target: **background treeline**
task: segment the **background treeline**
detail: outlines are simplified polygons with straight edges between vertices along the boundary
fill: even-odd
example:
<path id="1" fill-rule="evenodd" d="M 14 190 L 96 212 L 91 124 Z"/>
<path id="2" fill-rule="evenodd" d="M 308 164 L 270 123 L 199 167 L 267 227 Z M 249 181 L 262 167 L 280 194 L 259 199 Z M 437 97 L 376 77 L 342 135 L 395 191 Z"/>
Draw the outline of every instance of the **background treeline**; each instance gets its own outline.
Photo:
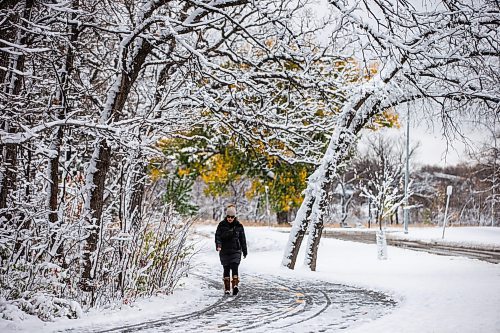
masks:
<path id="1" fill-rule="evenodd" d="M 220 207 L 229 202 L 235 202 L 241 219 L 251 222 L 281 224 L 293 221 L 297 210 L 301 203 L 308 176 L 313 168 L 311 165 L 298 164 L 292 165 L 281 161 L 275 165 L 269 164 L 266 173 L 259 178 L 243 171 L 251 166 L 251 161 L 242 159 L 226 148 L 216 160 L 223 159 L 224 167 L 207 163 L 201 172 L 204 176 L 192 180 L 189 186 L 184 188 L 184 199 L 194 207 L 203 220 L 218 220 L 224 217 Z M 444 167 L 425 165 L 413 165 L 411 156 L 418 152 L 418 146 L 410 148 L 410 187 L 409 191 L 410 223 L 429 225 L 442 225 L 446 200 L 446 186 L 453 185 L 453 192 L 449 202 L 448 222 L 454 225 L 497 226 L 500 208 L 497 203 L 499 187 L 498 178 L 500 170 L 496 155 L 498 151 L 491 142 L 475 153 L 469 163 Z M 350 226 L 361 225 L 374 227 L 379 221 L 377 213 L 392 209 L 382 220 L 387 225 L 403 224 L 405 154 L 403 140 L 385 137 L 377 132 L 364 148 L 357 152 L 350 162 L 344 168 L 344 172 L 336 181 L 330 190 L 329 199 L 324 224 L 331 225 Z M 376 203 L 382 187 L 376 185 L 387 184 L 387 190 L 393 194 L 392 201 L 381 204 Z"/>

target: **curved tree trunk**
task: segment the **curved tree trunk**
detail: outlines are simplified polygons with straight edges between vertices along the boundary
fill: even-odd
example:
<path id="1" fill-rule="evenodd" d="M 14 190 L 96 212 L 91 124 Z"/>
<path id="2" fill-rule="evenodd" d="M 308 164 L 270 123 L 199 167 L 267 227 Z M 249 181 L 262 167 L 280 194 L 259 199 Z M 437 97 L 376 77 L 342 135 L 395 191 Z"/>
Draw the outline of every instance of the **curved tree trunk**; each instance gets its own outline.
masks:
<path id="1" fill-rule="evenodd" d="M 298 211 L 308 212 L 307 218 L 310 218 L 308 247 L 305 262 L 313 271 L 316 267 L 317 253 L 323 226 L 324 208 L 327 196 L 328 184 L 332 181 L 338 170 L 338 166 L 344 161 L 356 139 L 356 135 L 370 120 L 376 114 L 381 111 L 380 106 L 382 94 L 377 95 L 373 93 L 380 87 L 373 90 L 366 90 L 361 94 L 354 96 L 350 102 L 346 104 L 338 120 L 327 150 L 320 165 L 308 182 L 306 198 Z M 302 240 L 300 230 L 305 229 L 306 215 L 301 213 L 296 219 L 292 228 L 282 264 L 292 269 L 296 259 L 293 253 L 298 253 L 297 244 L 299 247 Z M 393 59 L 394 64 L 389 71 L 378 73 L 378 78 L 382 84 L 389 82 L 402 67 L 402 65 L 408 59 L 404 56 L 400 59 Z M 312 209 L 306 208 L 310 205 Z"/>
<path id="2" fill-rule="evenodd" d="M 282 265 L 287 267 L 290 269 L 294 269 L 299 250 L 304 236 L 307 230 L 310 219 L 310 216 L 314 202 L 314 199 L 311 195 L 307 194 L 302 204 L 297 213 L 294 223 L 290 232 L 288 243 L 282 261 Z"/>

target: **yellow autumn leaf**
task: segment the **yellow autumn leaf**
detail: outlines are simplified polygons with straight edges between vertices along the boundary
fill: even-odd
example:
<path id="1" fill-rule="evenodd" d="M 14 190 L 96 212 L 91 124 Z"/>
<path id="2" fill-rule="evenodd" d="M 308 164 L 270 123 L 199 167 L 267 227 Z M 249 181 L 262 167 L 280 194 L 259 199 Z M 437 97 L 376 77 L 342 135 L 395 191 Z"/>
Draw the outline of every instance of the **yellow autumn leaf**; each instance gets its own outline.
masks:
<path id="1" fill-rule="evenodd" d="M 188 168 L 179 168 L 177 172 L 179 177 L 183 177 L 189 175 L 191 172 L 192 171 Z"/>
<path id="2" fill-rule="evenodd" d="M 154 181 L 159 180 L 157 179 L 161 178 L 162 173 L 159 169 L 155 168 L 154 168 L 150 170 L 150 178 Z"/>

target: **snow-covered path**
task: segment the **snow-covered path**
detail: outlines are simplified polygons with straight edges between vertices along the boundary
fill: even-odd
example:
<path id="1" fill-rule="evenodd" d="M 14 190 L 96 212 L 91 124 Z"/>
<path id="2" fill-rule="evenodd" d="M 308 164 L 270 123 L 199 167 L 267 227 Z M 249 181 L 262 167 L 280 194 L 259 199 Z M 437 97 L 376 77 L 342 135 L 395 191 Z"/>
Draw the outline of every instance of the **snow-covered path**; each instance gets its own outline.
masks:
<path id="1" fill-rule="evenodd" d="M 94 309 L 78 320 L 61 319 L 52 323 L 45 323 L 33 318 L 20 322 L 0 321 L 0 332 L 181 332 L 240 331 L 259 332 L 297 332 L 344 331 L 360 333 L 396 332 L 415 333 L 483 333 L 500 332 L 500 265 L 459 257 L 441 256 L 397 248 L 389 247 L 387 260 L 377 260 L 376 245 L 329 239 L 323 239 L 320 245 L 317 272 L 310 272 L 302 266 L 303 253 L 300 252 L 296 270 L 292 271 L 279 266 L 288 234 L 268 228 L 246 228 L 249 254 L 240 267 L 241 295 L 224 297 L 222 293 L 221 268 L 213 240 L 214 226 L 197 226 L 197 246 L 199 253 L 195 256 L 193 272 L 172 295 L 140 300 L 131 306 L 125 305 L 120 308 Z M 450 239 L 459 242 L 477 241 L 482 244 L 500 245 L 500 228 L 460 228 L 449 232 Z M 440 229 L 411 230 L 410 234 L 421 239 L 429 239 L 441 234 Z"/>
<path id="2" fill-rule="evenodd" d="M 321 281 L 314 281 L 294 280 L 277 276 L 248 274 L 245 277 L 244 290 L 237 296 L 221 296 L 221 282 L 217 280 L 207 279 L 197 274 L 197 278 L 204 278 L 213 290 L 208 296 L 211 304 L 203 308 L 181 316 L 166 317 L 135 324 L 120 325 L 113 327 L 104 327 L 80 328 L 78 332 L 240 332 L 272 332 L 276 331 L 287 332 L 293 332 L 306 325 L 310 332 L 328 332 L 347 328 L 364 321 L 378 318 L 396 305 L 394 301 L 382 293 Z"/>

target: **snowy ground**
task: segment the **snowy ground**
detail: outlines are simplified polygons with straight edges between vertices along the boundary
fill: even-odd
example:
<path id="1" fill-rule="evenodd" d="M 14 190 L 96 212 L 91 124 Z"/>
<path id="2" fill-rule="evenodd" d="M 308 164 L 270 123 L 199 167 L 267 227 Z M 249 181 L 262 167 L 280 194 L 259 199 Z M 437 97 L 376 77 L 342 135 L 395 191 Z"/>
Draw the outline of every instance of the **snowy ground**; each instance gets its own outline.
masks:
<path id="1" fill-rule="evenodd" d="M 422 227 L 410 228 L 408 233 L 404 234 L 402 227 L 389 227 L 385 229 L 388 237 L 395 239 L 408 240 L 419 240 L 425 242 L 438 244 L 455 245 L 486 249 L 500 249 L 500 228 L 484 227 L 448 227 L 445 229 L 444 236 L 442 227 Z M 348 232 L 360 232 L 373 233 L 378 230 L 377 227 L 369 229 L 367 228 L 325 228 L 325 230 Z"/>
<path id="2" fill-rule="evenodd" d="M 303 253 L 300 254 L 297 270 L 291 271 L 279 266 L 288 234 L 269 228 L 246 227 L 249 254 L 240 267 L 242 295 L 245 296 L 245 278 L 248 285 L 258 277 L 274 281 L 289 281 L 296 280 L 303 284 L 331 285 L 336 283 L 379 291 L 388 295 L 397 302 L 397 306 L 385 310 L 384 315 L 374 320 L 367 318 L 348 325 L 341 331 L 358 332 L 500 332 L 500 265 L 458 257 L 448 257 L 390 247 L 387 261 L 377 260 L 376 245 L 349 242 L 322 238 L 319 254 L 317 272 L 309 272 L 302 265 Z M 86 314 L 84 318 L 76 320 L 59 320 L 53 323 L 43 323 L 33 318 L 15 322 L 0 320 L 0 332 L 9 332 L 102 331 L 115 327 L 174 317 L 183 318 L 194 312 L 210 307 L 220 296 L 221 290 L 214 288 L 213 281 L 220 281 L 221 269 L 212 239 L 215 226 L 201 226 L 196 229 L 200 252 L 195 262 L 198 266 L 190 277 L 185 279 L 182 286 L 171 296 L 139 301 L 133 306 L 124 306 L 120 309 L 99 309 Z M 448 228 L 444 240 L 452 242 L 463 242 L 500 247 L 500 228 Z M 272 331 L 293 332 L 315 332 L 315 324 L 336 320 L 330 314 L 316 317 L 285 329 Z M 441 228 L 420 229 L 410 229 L 409 237 L 413 239 L 441 239 Z M 213 320 L 219 320 L 227 314 L 222 310 L 212 309 L 217 313 Z M 269 332 L 269 327 L 260 327 L 252 331 Z M 208 321 L 203 332 L 207 329 L 218 330 Z"/>

